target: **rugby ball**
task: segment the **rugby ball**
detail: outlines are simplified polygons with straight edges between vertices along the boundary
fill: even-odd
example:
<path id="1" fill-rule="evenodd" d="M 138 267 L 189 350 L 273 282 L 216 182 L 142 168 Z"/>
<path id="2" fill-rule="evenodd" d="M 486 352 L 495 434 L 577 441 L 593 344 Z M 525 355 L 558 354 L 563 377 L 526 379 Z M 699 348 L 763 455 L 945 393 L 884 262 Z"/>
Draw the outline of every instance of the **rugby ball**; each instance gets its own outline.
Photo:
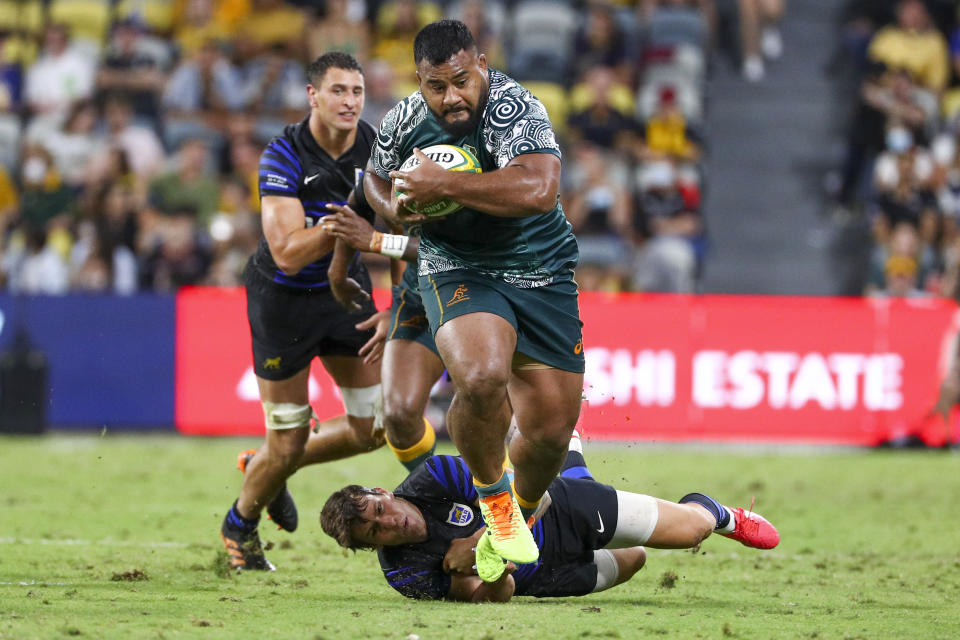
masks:
<path id="1" fill-rule="evenodd" d="M 482 173 L 478 159 L 470 152 L 460 147 L 446 144 L 439 144 L 427 147 L 421 150 L 425 155 L 448 171 L 455 171 L 475 173 Z M 410 202 L 403 204 L 407 209 L 415 213 L 421 213 L 431 217 L 438 217 L 447 215 L 461 209 L 463 205 L 451 200 L 441 200 L 435 202 L 420 204 Z M 421 162 L 415 154 L 407 158 L 401 167 L 401 171 L 409 171 L 415 169 Z M 397 191 L 398 196 L 402 193 Z"/>

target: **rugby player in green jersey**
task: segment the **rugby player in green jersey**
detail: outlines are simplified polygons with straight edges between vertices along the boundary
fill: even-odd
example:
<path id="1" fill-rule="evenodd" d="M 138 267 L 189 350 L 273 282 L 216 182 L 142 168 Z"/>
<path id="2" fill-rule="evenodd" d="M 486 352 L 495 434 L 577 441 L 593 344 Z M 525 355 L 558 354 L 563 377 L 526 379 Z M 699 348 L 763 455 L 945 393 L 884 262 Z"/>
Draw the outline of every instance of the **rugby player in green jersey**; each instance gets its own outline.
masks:
<path id="1" fill-rule="evenodd" d="M 423 27 L 414 41 L 414 56 L 420 89 L 400 102 L 384 117 L 364 180 L 367 201 L 384 217 L 397 223 L 422 223 L 418 263 L 419 288 L 440 355 L 452 378 L 455 394 L 447 418 L 448 429 L 476 484 L 489 538 L 479 546 L 515 562 L 533 562 L 539 554 L 526 522 L 560 468 L 580 409 L 584 363 L 576 284 L 572 278 L 578 255 L 576 240 L 559 204 L 560 151 L 543 104 L 513 79 L 489 67 L 465 24 L 446 19 Z M 434 144 L 454 144 L 478 157 L 483 173 L 446 172 L 419 150 Z M 414 213 L 405 206 L 451 199 L 463 207 L 445 217 L 433 218 Z M 513 412 L 521 434 L 512 441 L 509 454 L 517 474 L 512 487 L 503 470 L 503 442 Z M 416 153 L 421 164 L 410 171 L 399 171 L 404 161 Z"/>

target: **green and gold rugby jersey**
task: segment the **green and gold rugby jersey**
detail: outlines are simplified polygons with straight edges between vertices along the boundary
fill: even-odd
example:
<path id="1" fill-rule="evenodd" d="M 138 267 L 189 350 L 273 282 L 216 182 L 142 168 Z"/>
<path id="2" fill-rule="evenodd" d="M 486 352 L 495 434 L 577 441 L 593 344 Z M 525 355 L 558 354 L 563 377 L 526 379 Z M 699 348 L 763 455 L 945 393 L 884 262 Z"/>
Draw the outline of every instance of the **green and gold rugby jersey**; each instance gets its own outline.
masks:
<path id="1" fill-rule="evenodd" d="M 498 217 L 467 208 L 422 225 L 418 265 L 419 276 L 466 268 L 495 277 L 521 288 L 533 288 L 572 278 L 578 257 L 577 244 L 558 200 L 555 208 L 546 213 L 522 218 Z M 389 180 L 388 172 L 398 169 L 416 147 L 422 149 L 435 144 L 453 144 L 467 149 L 477 157 L 484 172 L 504 168 L 514 157 L 528 153 L 549 153 L 560 157 L 560 152 L 546 110 L 540 101 L 518 83 L 501 72 L 491 69 L 489 73 L 489 96 L 481 124 L 467 136 L 456 138 L 444 131 L 418 91 L 401 101 L 383 118 L 371 159 L 374 169 L 381 178 Z"/>

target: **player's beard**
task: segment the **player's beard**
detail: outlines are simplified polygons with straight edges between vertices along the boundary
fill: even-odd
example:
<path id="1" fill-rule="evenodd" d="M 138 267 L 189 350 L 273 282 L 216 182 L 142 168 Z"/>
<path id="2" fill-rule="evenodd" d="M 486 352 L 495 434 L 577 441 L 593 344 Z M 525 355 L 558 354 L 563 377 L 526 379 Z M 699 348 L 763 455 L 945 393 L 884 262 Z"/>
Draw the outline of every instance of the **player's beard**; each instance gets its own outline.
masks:
<path id="1" fill-rule="evenodd" d="M 470 113 L 470 117 L 466 120 L 451 122 L 446 119 L 435 112 L 433 112 L 441 128 L 448 134 L 456 138 L 461 138 L 469 135 L 478 128 L 483 118 L 488 99 L 489 87 L 483 92 L 480 100 L 476 106 Z"/>

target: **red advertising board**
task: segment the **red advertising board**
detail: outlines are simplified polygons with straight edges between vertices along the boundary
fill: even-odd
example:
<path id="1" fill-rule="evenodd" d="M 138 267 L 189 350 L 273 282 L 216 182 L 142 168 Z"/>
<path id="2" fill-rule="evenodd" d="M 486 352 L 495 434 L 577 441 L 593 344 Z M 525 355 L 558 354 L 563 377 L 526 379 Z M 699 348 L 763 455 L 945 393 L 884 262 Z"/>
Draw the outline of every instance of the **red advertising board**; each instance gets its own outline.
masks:
<path id="1" fill-rule="evenodd" d="M 586 358 L 585 392 L 589 403 L 582 417 L 589 436 L 597 439 L 777 441 L 874 445 L 889 438 L 919 431 L 931 442 L 944 437 L 944 426 L 926 418 L 935 400 L 951 340 L 958 326 L 956 305 L 950 301 L 742 296 L 703 296 L 605 295 L 587 292 L 580 297 Z"/>
<path id="2" fill-rule="evenodd" d="M 264 431 L 263 415 L 253 366 L 251 341 L 246 316 L 246 302 L 243 288 L 211 288 L 189 287 L 180 290 L 177 299 L 177 317 L 175 422 L 179 432 L 195 435 L 262 435 Z M 344 413 L 338 388 L 316 359 L 312 366 L 309 384 L 311 405 L 321 420 Z M 379 309 L 389 304 L 389 292 L 377 292 L 376 298 Z"/>
<path id="3" fill-rule="evenodd" d="M 708 440 L 869 444 L 917 430 L 933 443 L 944 437 L 944 425 L 925 419 L 935 399 L 951 339 L 960 325 L 956 305 L 949 301 L 741 296 L 684 296 L 583 293 L 581 299 L 586 361 L 584 425 L 590 438 L 609 440 Z M 262 434 L 262 415 L 253 371 L 242 289 L 192 288 L 179 293 L 177 315 L 176 423 L 180 432 L 209 435 Z M 321 419 L 343 412 L 336 387 L 316 362 L 311 375 L 311 402 Z M 378 292 L 378 300 L 386 300 L 386 292 Z"/>

